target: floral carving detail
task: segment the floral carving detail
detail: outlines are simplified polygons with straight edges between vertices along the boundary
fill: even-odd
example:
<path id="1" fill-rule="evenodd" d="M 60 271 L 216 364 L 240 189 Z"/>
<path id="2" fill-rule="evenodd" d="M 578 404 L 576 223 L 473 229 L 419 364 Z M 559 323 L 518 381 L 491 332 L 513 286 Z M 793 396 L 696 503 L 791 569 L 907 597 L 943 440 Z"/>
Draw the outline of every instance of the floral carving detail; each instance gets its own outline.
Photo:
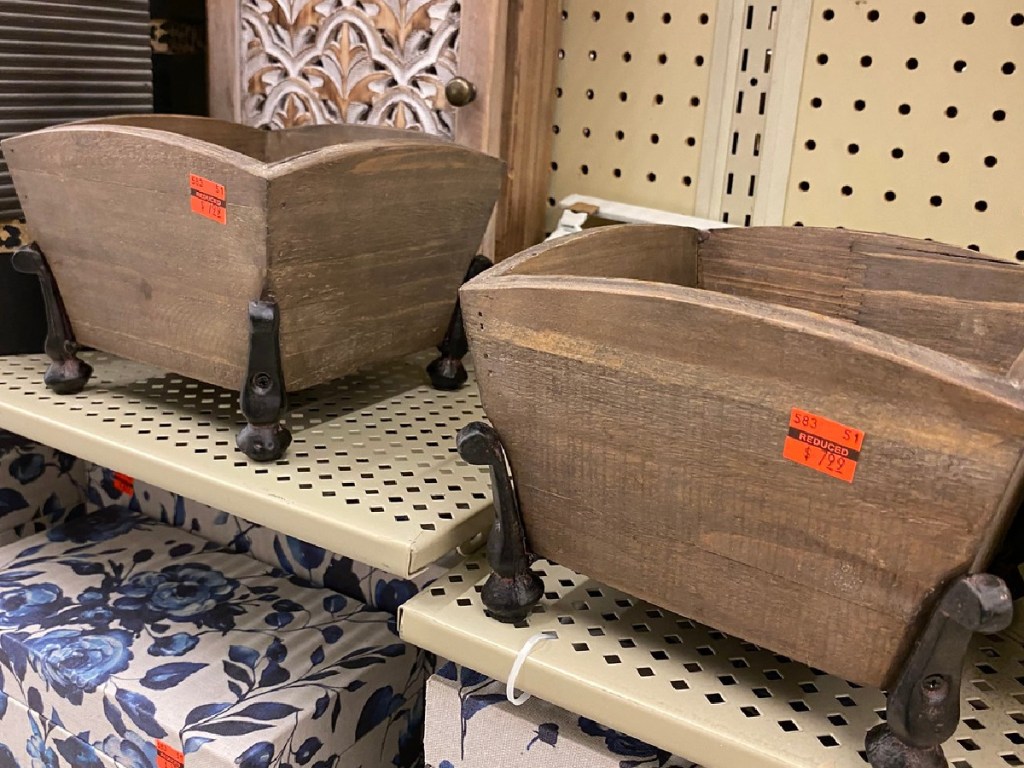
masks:
<path id="1" fill-rule="evenodd" d="M 450 0 L 242 0 L 243 89 L 243 121 L 258 127 L 284 128 L 312 124 L 341 123 L 364 123 L 422 130 L 431 134 L 452 135 L 451 115 L 444 97 L 444 85 L 455 73 L 459 19 L 458 2 Z"/>

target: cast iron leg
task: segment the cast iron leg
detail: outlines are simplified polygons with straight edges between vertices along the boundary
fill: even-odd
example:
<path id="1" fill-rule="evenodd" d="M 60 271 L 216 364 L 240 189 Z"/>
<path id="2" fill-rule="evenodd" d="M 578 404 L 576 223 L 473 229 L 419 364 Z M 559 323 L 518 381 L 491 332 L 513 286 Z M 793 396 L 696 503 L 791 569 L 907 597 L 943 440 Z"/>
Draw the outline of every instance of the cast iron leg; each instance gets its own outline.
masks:
<path id="1" fill-rule="evenodd" d="M 527 550 L 526 535 L 505 451 L 495 430 L 482 422 L 473 422 L 459 431 L 457 438 L 458 450 L 463 459 L 472 464 L 490 466 L 495 512 L 495 519 L 487 544 L 488 560 L 493 571 L 483 589 L 482 597 L 489 614 L 497 620 L 508 623 L 516 623 L 525 619 L 533 606 L 543 595 L 543 585 L 539 576 L 531 570 L 531 558 Z"/>
<path id="2" fill-rule="evenodd" d="M 292 441 L 291 433 L 279 423 L 287 403 L 279 344 L 279 310 L 275 300 L 265 299 L 249 303 L 250 343 L 247 373 L 240 395 L 240 408 L 248 423 L 236 436 L 236 446 L 251 460 L 263 462 L 277 460 L 282 456 Z"/>
<path id="3" fill-rule="evenodd" d="M 468 352 L 468 345 L 462 316 L 461 301 L 457 299 L 445 337 L 437 348 L 441 356 L 428 365 L 427 370 L 434 388 L 441 390 L 457 390 L 466 382 L 468 375 L 463 365 L 462 360 Z M 472 260 L 463 282 L 467 282 L 492 266 L 491 261 L 483 255 L 477 255 Z"/>
<path id="4" fill-rule="evenodd" d="M 70 322 L 51 271 L 42 252 L 34 245 L 27 245 L 16 251 L 12 258 L 13 266 L 18 272 L 37 275 L 41 286 L 47 322 L 47 335 L 44 348 L 46 353 L 52 361 L 44 376 L 44 383 L 56 393 L 64 395 L 77 393 L 84 389 L 93 371 L 91 366 L 77 357 L 79 347 L 74 338 Z"/>
<path id="5" fill-rule="evenodd" d="M 976 574 L 958 578 L 942 596 L 892 690 L 888 694 L 886 723 L 875 726 L 866 736 L 867 755 L 872 768 L 943 768 L 947 765 L 941 745 L 953 735 L 959 723 L 961 678 L 965 655 L 972 635 L 977 632 L 990 633 L 1005 630 L 1012 618 L 1012 600 L 1008 589 L 1000 578 L 987 574 Z"/>

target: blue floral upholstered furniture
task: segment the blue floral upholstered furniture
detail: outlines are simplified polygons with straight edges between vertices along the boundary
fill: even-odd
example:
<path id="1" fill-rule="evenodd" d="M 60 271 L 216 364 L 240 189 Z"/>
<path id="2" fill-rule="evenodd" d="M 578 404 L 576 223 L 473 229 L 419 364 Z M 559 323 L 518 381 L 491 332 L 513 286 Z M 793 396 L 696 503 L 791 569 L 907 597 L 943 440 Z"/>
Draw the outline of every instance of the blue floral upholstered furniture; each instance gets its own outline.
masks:
<path id="1" fill-rule="evenodd" d="M 161 768 L 176 765 L 179 752 L 186 764 L 228 768 L 292 767 L 331 768 L 411 764 L 419 752 L 410 704 L 418 698 L 426 672 L 422 654 L 396 639 L 392 615 L 374 610 L 335 591 L 309 585 L 305 580 L 123 507 L 110 506 L 0 548 L 0 768 L 54 768 L 90 766 Z"/>
<path id="2" fill-rule="evenodd" d="M 31 442 L 7 431 L 0 430 L 0 546 L 16 541 L 23 536 L 33 534 L 63 521 L 68 517 L 84 513 L 86 509 L 87 466 L 73 456 Z"/>
<path id="3" fill-rule="evenodd" d="M 519 708 L 507 702 L 505 686 L 472 670 L 449 662 L 430 678 L 427 687 L 426 763 L 429 768 L 609 768 L 697 768 L 693 763 L 533 697 Z"/>

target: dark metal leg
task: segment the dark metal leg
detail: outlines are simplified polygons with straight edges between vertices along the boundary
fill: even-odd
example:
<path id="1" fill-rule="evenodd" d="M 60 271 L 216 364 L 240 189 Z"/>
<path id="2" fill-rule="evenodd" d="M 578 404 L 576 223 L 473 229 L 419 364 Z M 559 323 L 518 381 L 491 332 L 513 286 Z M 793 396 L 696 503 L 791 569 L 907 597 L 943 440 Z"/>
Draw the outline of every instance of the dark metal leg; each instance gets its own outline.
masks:
<path id="1" fill-rule="evenodd" d="M 52 362 L 44 376 L 44 383 L 57 394 L 75 394 L 84 389 L 93 371 L 91 366 L 77 357 L 79 347 L 74 338 L 70 322 L 51 271 L 42 252 L 34 245 L 27 245 L 16 251 L 12 258 L 13 266 L 18 272 L 37 275 L 41 286 L 47 322 L 47 335 L 44 348 Z"/>
<path id="2" fill-rule="evenodd" d="M 524 620 L 543 593 L 542 580 L 530 568 L 532 559 L 527 550 L 526 535 L 507 457 L 497 432 L 489 425 L 475 421 L 459 431 L 457 438 L 458 450 L 463 459 L 472 464 L 490 466 L 495 510 L 495 520 L 489 536 L 487 548 L 489 562 L 493 571 L 483 589 L 482 597 L 489 614 L 501 622 L 516 623 Z"/>
<path id="3" fill-rule="evenodd" d="M 445 337 L 437 348 L 441 355 L 427 366 L 427 370 L 434 388 L 441 390 L 457 390 L 466 382 L 468 375 L 463 365 L 462 360 L 468 352 L 468 343 L 465 331 L 461 307 L 461 301 L 457 299 Z M 472 260 L 463 282 L 467 282 L 492 266 L 492 262 L 484 256 L 478 254 Z"/>
<path id="4" fill-rule="evenodd" d="M 279 423 L 287 405 L 279 343 L 279 308 L 272 298 L 249 303 L 250 343 L 247 373 L 240 395 L 240 408 L 248 423 L 236 436 L 236 445 L 249 459 L 262 462 L 278 460 L 292 442 L 291 433 Z"/>
<path id="5" fill-rule="evenodd" d="M 874 727 L 866 737 L 867 755 L 872 768 L 944 768 L 947 764 L 940 746 L 955 733 L 960 718 L 960 687 L 965 654 L 972 636 L 976 632 L 990 633 L 1005 630 L 1012 618 L 1012 598 L 1003 580 L 989 574 L 976 574 L 958 578 L 942 596 L 892 690 L 888 694 L 886 723 Z"/>

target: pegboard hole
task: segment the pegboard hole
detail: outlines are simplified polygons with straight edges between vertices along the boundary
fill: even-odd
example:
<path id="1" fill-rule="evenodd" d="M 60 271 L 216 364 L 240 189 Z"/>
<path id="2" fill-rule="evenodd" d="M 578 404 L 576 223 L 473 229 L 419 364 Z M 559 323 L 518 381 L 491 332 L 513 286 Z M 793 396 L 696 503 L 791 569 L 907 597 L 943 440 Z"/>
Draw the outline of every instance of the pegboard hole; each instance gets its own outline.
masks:
<path id="1" fill-rule="evenodd" d="M 625 18 L 628 23 L 632 23 L 635 19 L 635 13 L 631 11 L 629 11 L 625 14 Z"/>
<path id="2" fill-rule="evenodd" d="M 971 25 L 975 23 L 976 18 L 973 12 L 968 11 L 962 15 L 961 21 L 965 25 Z"/>
<path id="3" fill-rule="evenodd" d="M 868 12 L 867 17 L 870 22 L 875 22 L 879 20 L 880 16 L 880 12 L 877 10 L 872 10 Z"/>
<path id="4" fill-rule="evenodd" d="M 617 178 L 621 178 L 622 174 L 622 170 L 619 168 L 614 168 L 612 172 L 614 177 Z"/>
<path id="5" fill-rule="evenodd" d="M 663 94 L 660 94 L 660 93 L 655 95 L 654 100 L 655 105 L 662 105 L 664 102 L 664 98 Z"/>
<path id="6" fill-rule="evenodd" d="M 620 130 L 615 131 L 615 136 L 617 140 L 624 140 L 625 136 L 625 135 L 624 131 Z"/>
<path id="7" fill-rule="evenodd" d="M 805 148 L 810 151 L 813 151 L 817 145 L 815 140 L 810 139 L 805 142 Z"/>
<path id="8" fill-rule="evenodd" d="M 974 205 L 975 210 L 979 212 L 983 212 L 987 211 L 988 207 L 987 201 L 983 200 L 977 200 Z"/>
<path id="9" fill-rule="evenodd" d="M 1024 262 L 1024 250 L 1018 250 L 1015 255 L 1017 260 L 1020 261 Z"/>
<path id="10" fill-rule="evenodd" d="M 813 108 L 820 108 L 823 103 L 821 97 L 815 97 L 811 99 L 810 103 Z"/>
<path id="11" fill-rule="evenodd" d="M 657 178 L 656 174 L 653 172 L 649 172 L 646 177 L 648 182 L 655 182 Z"/>
<path id="12" fill-rule="evenodd" d="M 662 65 L 666 64 L 668 60 L 668 57 L 666 53 L 660 53 L 658 56 L 658 63 Z"/>
<path id="13" fill-rule="evenodd" d="M 900 159 L 904 157 L 904 151 L 901 147 L 892 148 L 891 155 L 894 159 Z"/>
<path id="14" fill-rule="evenodd" d="M 984 163 L 986 167 L 991 168 L 996 166 L 999 160 L 994 156 L 989 155 L 984 159 Z"/>
<path id="15" fill-rule="evenodd" d="M 1003 122 L 1006 118 L 1006 114 L 1004 110 L 999 109 L 994 111 L 992 116 L 994 121 L 999 122 Z"/>
<path id="16" fill-rule="evenodd" d="M 840 190 L 842 195 L 846 197 L 852 196 L 854 192 L 853 188 L 848 185 L 844 185 Z"/>
<path id="17" fill-rule="evenodd" d="M 873 57 L 869 55 L 863 55 L 860 59 L 860 65 L 865 68 L 871 67 L 873 63 Z"/>
<path id="18" fill-rule="evenodd" d="M 591 16 L 593 21 L 596 22 L 600 21 L 601 17 L 601 13 L 599 11 L 595 10 L 596 11 L 593 11 Z"/>
<path id="19" fill-rule="evenodd" d="M 624 91 L 620 91 L 618 95 L 620 101 L 625 103 L 628 99 L 628 93 Z"/>
<path id="20" fill-rule="evenodd" d="M 688 187 L 692 186 L 693 181 L 691 176 L 685 176 L 681 179 L 683 186 Z"/>
<path id="21" fill-rule="evenodd" d="M 582 175 L 588 175 L 589 173 L 589 166 L 585 164 L 584 164 L 580 166 L 580 171 Z"/>
<path id="22" fill-rule="evenodd" d="M 937 159 L 941 164 L 946 164 L 950 162 L 951 157 L 949 153 L 945 151 L 943 151 L 938 154 Z"/>
<path id="23" fill-rule="evenodd" d="M 942 197 L 938 195 L 934 195 L 930 197 L 930 201 L 931 206 L 936 207 L 941 207 L 943 203 Z"/>
<path id="24" fill-rule="evenodd" d="M 650 137 L 650 140 L 652 144 L 658 144 L 660 140 L 660 138 L 658 134 L 654 133 L 652 133 Z"/>
<path id="25" fill-rule="evenodd" d="M 827 21 L 832 21 L 835 17 L 835 13 L 833 9 L 825 9 L 822 14 L 823 19 Z"/>
<path id="26" fill-rule="evenodd" d="M 801 181 L 798 185 L 798 187 L 801 191 L 806 192 L 810 190 L 810 182 L 806 181 Z"/>
<path id="27" fill-rule="evenodd" d="M 967 62 L 963 60 L 958 60 L 954 62 L 953 68 L 956 73 L 961 73 L 965 71 L 967 67 Z"/>
<path id="28" fill-rule="evenodd" d="M 586 98 L 589 100 L 593 100 L 595 96 L 595 93 L 593 89 L 587 89 L 585 93 Z"/>
<path id="29" fill-rule="evenodd" d="M 918 24 L 923 24 L 926 20 L 927 17 L 925 12 L 919 11 L 914 14 L 914 22 Z"/>
<path id="30" fill-rule="evenodd" d="M 694 60 L 694 64 L 698 67 L 702 67 L 705 62 L 705 57 L 702 55 L 697 55 Z"/>
<path id="31" fill-rule="evenodd" d="M 901 115 L 909 115 L 911 112 L 911 105 L 904 103 L 899 106 L 898 110 Z"/>
<path id="32" fill-rule="evenodd" d="M 626 63 L 632 62 L 632 56 L 631 52 L 627 50 L 627 51 L 623 52 L 622 56 L 622 60 Z"/>
<path id="33" fill-rule="evenodd" d="M 854 143 L 848 144 L 847 150 L 849 154 L 854 155 L 858 154 L 860 150 L 859 144 Z"/>
<path id="34" fill-rule="evenodd" d="M 884 193 L 884 198 L 887 202 L 891 202 L 896 201 L 897 197 L 896 193 L 892 190 L 889 190 Z"/>
<path id="35" fill-rule="evenodd" d="M 591 135 L 591 131 L 589 127 L 584 127 L 582 130 L 582 134 L 585 138 L 589 138 Z"/>
<path id="36" fill-rule="evenodd" d="M 1024 25 L 1024 14 L 1019 13 L 1015 13 L 1011 18 L 1011 24 L 1014 26 L 1020 26 Z"/>
<path id="37" fill-rule="evenodd" d="M 952 119 L 958 117 L 958 108 L 952 105 L 946 108 L 945 113 L 946 117 Z"/>
<path id="38" fill-rule="evenodd" d="M 854 101 L 854 107 L 855 111 L 864 111 L 866 107 L 866 103 L 863 99 L 859 99 Z"/>
<path id="39" fill-rule="evenodd" d="M 820 65 L 824 65 L 828 63 L 829 59 L 828 54 L 822 53 L 817 56 L 817 63 Z"/>
<path id="40" fill-rule="evenodd" d="M 699 23 L 702 25 L 706 25 L 709 23 L 710 19 L 709 15 L 706 13 L 702 13 L 698 18 Z"/>
<path id="41" fill-rule="evenodd" d="M 916 70 L 919 66 L 919 62 L 917 58 L 911 57 L 906 60 L 905 65 L 908 70 Z"/>
<path id="42" fill-rule="evenodd" d="M 663 13 L 662 18 L 662 23 L 667 24 L 671 23 L 672 18 L 671 14 L 666 12 L 667 13 Z"/>
<path id="43" fill-rule="evenodd" d="M 596 61 L 597 59 L 597 54 L 596 50 L 590 50 L 588 53 L 588 59 L 591 61 Z"/>
<path id="44" fill-rule="evenodd" d="M 701 103 L 701 99 L 697 96 L 693 96 L 690 100 L 691 107 L 699 107 Z"/>
<path id="45" fill-rule="evenodd" d="M 1014 62 L 1006 62 L 1001 66 L 1001 70 L 1004 75 L 1011 75 L 1016 71 L 1016 66 Z"/>

